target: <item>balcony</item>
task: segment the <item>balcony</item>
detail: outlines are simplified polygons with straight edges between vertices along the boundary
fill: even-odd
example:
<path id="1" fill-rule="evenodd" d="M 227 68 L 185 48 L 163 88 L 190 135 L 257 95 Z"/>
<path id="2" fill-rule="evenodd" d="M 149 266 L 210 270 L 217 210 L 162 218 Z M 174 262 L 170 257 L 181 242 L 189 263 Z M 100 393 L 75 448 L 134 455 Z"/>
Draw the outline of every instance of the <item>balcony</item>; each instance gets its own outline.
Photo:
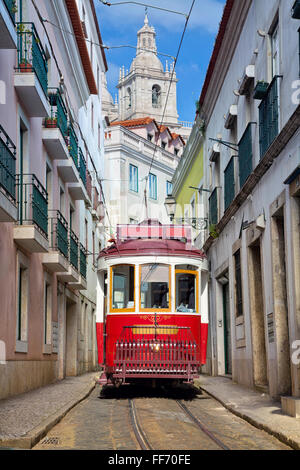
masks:
<path id="1" fill-rule="evenodd" d="M 87 191 L 87 171 L 86 162 L 85 160 L 81 149 L 79 149 L 79 165 L 78 169 L 80 178 L 79 182 L 75 183 L 70 183 L 68 187 L 69 192 L 73 200 L 83 200 L 85 201 L 87 205 L 91 205 L 91 201 L 89 197 L 89 195 Z"/>
<path id="2" fill-rule="evenodd" d="M 242 188 L 253 170 L 253 156 L 252 135 L 252 131 L 251 124 L 249 124 L 246 130 L 239 143 L 239 148 L 238 152 L 239 158 L 239 166 L 240 184 L 240 188 Z"/>
<path id="3" fill-rule="evenodd" d="M 17 190 L 18 212 L 18 226 L 14 227 L 14 241 L 20 246 L 31 253 L 43 253 L 48 252 L 49 247 L 48 236 L 48 196 L 47 192 L 35 175 L 31 174 L 25 174 L 23 175 L 17 175 Z"/>
<path id="4" fill-rule="evenodd" d="M 87 280 L 86 282 L 87 276 L 87 253 L 85 249 L 82 244 L 80 244 L 79 255 L 79 270 L 80 274 L 78 282 L 74 283 L 70 283 L 69 286 L 77 290 L 86 290 L 87 288 Z"/>
<path id="5" fill-rule="evenodd" d="M 18 214 L 16 203 L 16 148 L 2 127 L 0 125 L 0 222 L 17 222 Z"/>
<path id="6" fill-rule="evenodd" d="M 60 272 L 56 275 L 60 281 L 70 283 L 78 283 L 79 279 L 79 241 L 75 233 L 70 229 L 68 236 L 68 256 L 69 266 L 67 272 Z"/>
<path id="7" fill-rule="evenodd" d="M 42 139 L 45 147 L 50 157 L 54 160 L 66 160 L 69 158 L 68 143 L 68 122 L 67 111 L 60 93 L 59 89 L 49 89 L 50 114 L 44 121 L 44 127 L 42 133 Z"/>
<path id="8" fill-rule="evenodd" d="M 54 272 L 67 272 L 69 268 L 69 263 L 68 256 L 69 258 L 68 241 L 68 224 L 67 222 L 59 211 L 50 211 L 51 215 L 49 218 L 49 224 L 50 248 L 49 253 L 43 254 L 43 264 L 49 271 Z"/>
<path id="9" fill-rule="evenodd" d="M 14 83 L 16 91 L 26 110 L 29 117 L 45 117 L 49 116 L 49 105 L 47 92 L 48 80 L 47 76 L 48 72 L 47 59 L 34 25 L 33 23 L 18 23 L 17 27 L 18 43 L 18 58 L 16 70 L 14 77 Z"/>
<path id="10" fill-rule="evenodd" d="M 278 77 L 274 77 L 274 78 L 266 92 L 265 96 L 262 101 L 259 107 L 259 116 L 260 138 L 260 154 L 262 158 L 274 140 L 277 136 L 279 132 L 279 108 L 278 85 Z"/>
<path id="11" fill-rule="evenodd" d="M 73 127 L 70 123 L 68 129 L 68 160 L 59 160 L 57 166 L 58 172 L 62 179 L 66 183 L 79 183 L 80 181 L 78 166 L 78 154 L 79 150 L 78 141 Z"/>
<path id="12" fill-rule="evenodd" d="M 15 30 L 15 24 L 16 0 L 0 0 L 0 49 L 17 49 L 17 34 Z"/>

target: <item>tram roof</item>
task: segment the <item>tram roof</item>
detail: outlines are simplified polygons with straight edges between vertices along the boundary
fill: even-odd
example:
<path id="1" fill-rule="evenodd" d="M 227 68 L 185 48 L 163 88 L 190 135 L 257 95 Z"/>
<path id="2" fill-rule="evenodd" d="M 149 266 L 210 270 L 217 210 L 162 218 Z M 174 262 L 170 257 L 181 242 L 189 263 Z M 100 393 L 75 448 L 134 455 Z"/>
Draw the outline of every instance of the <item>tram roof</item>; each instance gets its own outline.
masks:
<path id="1" fill-rule="evenodd" d="M 207 257 L 204 252 L 191 246 L 191 245 L 181 241 L 172 239 L 138 239 L 130 240 L 131 239 L 118 243 L 114 243 L 100 252 L 99 258 L 115 257 L 146 256 L 176 256 L 190 258 L 196 258 L 203 259 Z"/>

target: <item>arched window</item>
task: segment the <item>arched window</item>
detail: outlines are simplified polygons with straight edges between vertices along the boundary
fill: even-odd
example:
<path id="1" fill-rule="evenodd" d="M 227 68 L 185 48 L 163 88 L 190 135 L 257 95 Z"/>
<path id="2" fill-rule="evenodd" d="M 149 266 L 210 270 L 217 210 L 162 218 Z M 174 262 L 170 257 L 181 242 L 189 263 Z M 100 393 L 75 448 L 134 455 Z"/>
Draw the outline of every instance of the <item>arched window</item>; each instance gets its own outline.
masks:
<path id="1" fill-rule="evenodd" d="M 161 105 L 161 89 L 158 85 L 154 85 L 152 88 L 152 103 L 153 107 L 160 107 Z"/>
<path id="2" fill-rule="evenodd" d="M 130 88 L 127 89 L 128 95 L 128 108 L 131 108 L 132 106 L 132 93 Z"/>

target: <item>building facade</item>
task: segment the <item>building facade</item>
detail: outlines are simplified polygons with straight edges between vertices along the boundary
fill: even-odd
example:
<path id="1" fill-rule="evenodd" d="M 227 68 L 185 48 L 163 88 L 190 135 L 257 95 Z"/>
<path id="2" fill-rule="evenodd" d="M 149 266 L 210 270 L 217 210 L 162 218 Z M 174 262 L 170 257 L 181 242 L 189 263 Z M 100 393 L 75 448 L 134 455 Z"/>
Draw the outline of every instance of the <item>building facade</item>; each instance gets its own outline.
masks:
<path id="1" fill-rule="evenodd" d="M 212 370 L 214 375 L 230 374 L 235 382 L 267 392 L 275 398 L 286 395 L 300 396 L 300 365 L 296 347 L 300 338 L 299 217 L 299 160 L 300 154 L 299 71 L 299 15 L 295 1 L 273 1 L 248 0 L 243 2 L 228 0 L 200 99 L 200 116 L 205 122 L 204 161 L 204 186 L 211 191 L 206 200 L 210 221 L 204 248 L 208 256 L 211 270 L 210 293 L 210 309 Z"/>
<path id="2" fill-rule="evenodd" d="M 18 2 L 0 1 L 0 73 L 1 93 L 0 116 L 0 245 L 1 256 L 0 277 L 0 337 L 3 360 L 0 366 L 0 398 L 24 392 L 62 378 L 95 369 L 97 352 L 95 326 L 96 296 L 96 255 L 102 247 L 98 226 L 101 221 L 101 174 L 104 170 L 103 137 L 104 123 L 101 110 L 102 74 L 108 69 L 103 49 L 92 44 L 102 42 L 93 2 L 88 0 L 40 1 L 37 5 L 28 0 Z"/>
<path id="3" fill-rule="evenodd" d="M 104 186 L 110 220 L 106 219 L 106 233 L 110 238 L 115 232 L 118 224 L 138 223 L 146 219 L 153 218 L 165 223 L 170 223 L 164 206 L 165 198 L 173 191 L 171 182 L 192 126 L 184 127 L 178 120 L 176 92 L 178 82 L 175 72 L 169 69 L 165 70 L 157 54 L 156 37 L 155 29 L 150 25 L 146 14 L 143 27 L 138 31 L 137 53 L 131 65 L 129 73 L 125 73 L 124 66 L 120 71 L 120 79 L 117 87 L 119 91 L 119 103 L 114 102 L 103 80 L 103 114 L 110 119 L 110 126 L 105 133 L 105 177 Z"/>

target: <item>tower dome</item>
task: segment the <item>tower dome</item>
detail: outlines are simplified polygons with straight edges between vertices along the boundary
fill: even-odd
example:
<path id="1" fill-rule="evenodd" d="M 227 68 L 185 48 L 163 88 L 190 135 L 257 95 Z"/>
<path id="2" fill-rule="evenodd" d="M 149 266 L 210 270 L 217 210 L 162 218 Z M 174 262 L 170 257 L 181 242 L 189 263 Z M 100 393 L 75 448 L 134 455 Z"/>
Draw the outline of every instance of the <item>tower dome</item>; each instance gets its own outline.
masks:
<path id="1" fill-rule="evenodd" d="M 137 47 L 137 52 L 136 57 L 133 61 L 131 65 L 130 71 L 132 71 L 135 67 L 139 67 L 153 69 L 163 72 L 163 66 L 161 62 L 157 56 L 156 37 L 156 33 L 154 27 L 150 26 L 147 14 L 146 13 L 143 27 L 139 30 L 137 34 L 138 38 Z"/>

